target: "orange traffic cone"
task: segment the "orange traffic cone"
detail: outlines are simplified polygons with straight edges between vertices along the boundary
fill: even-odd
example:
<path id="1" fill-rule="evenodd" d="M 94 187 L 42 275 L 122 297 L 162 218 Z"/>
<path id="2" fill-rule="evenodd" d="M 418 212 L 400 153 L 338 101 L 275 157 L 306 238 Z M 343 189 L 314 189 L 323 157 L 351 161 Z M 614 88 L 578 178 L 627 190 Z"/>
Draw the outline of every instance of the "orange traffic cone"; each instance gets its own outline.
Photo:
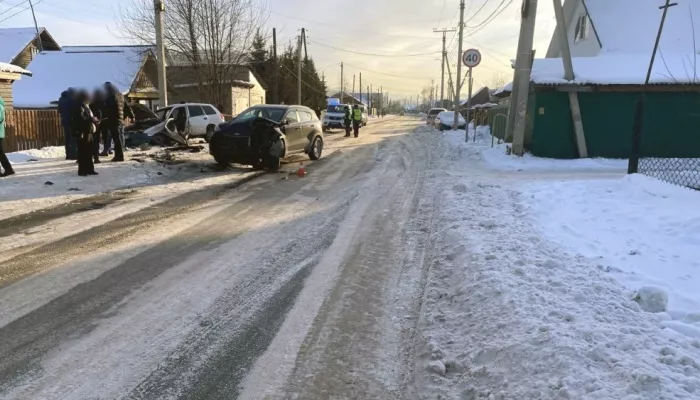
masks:
<path id="1" fill-rule="evenodd" d="M 300 165 L 297 171 L 297 175 L 300 177 L 302 177 L 306 176 L 306 172 L 305 168 L 302 161 L 301 163 L 300 161 Z"/>

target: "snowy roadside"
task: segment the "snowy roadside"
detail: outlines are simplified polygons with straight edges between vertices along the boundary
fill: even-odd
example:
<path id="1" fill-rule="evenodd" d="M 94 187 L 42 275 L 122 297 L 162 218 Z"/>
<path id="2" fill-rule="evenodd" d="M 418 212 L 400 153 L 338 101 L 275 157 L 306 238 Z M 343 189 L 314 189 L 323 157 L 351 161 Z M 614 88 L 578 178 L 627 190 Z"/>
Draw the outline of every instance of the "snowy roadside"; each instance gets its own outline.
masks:
<path id="1" fill-rule="evenodd" d="M 699 194 L 641 177 L 624 177 L 623 161 L 609 160 L 562 161 L 504 156 L 504 148 L 490 147 L 490 138 L 464 145 L 464 132 L 445 132 L 443 144 L 443 193 L 438 251 L 442 255 L 432 266 L 425 295 L 417 343 L 420 358 L 415 377 L 422 398 L 501 399 L 687 399 L 700 397 L 700 303 L 697 292 L 700 273 L 693 253 L 700 231 Z M 664 290 L 651 289 L 663 301 L 634 301 L 638 289 L 653 284 Z M 663 304 L 664 292 L 669 294 L 668 312 L 648 312 Z"/>

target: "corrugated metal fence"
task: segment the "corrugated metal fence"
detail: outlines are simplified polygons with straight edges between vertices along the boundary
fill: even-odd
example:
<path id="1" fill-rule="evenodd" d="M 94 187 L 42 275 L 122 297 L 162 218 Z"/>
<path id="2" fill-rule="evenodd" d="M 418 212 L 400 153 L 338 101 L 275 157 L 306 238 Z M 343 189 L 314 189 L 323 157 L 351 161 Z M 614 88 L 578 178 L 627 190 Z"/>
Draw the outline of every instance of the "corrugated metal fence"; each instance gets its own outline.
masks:
<path id="1" fill-rule="evenodd" d="M 64 143 L 64 136 L 61 125 L 59 116 L 57 110 L 8 110 L 6 118 L 6 133 L 4 147 L 5 152 L 11 152 L 51 146 L 62 146 Z"/>

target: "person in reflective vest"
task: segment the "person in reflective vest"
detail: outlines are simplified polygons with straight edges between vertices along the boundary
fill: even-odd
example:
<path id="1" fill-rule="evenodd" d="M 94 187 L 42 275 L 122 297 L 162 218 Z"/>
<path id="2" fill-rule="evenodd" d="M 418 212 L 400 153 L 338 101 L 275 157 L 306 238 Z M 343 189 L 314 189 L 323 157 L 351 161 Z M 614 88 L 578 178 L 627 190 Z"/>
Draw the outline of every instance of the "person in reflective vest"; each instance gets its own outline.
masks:
<path id="1" fill-rule="evenodd" d="M 346 133 L 345 137 L 350 137 L 351 128 L 352 120 L 352 114 L 351 110 L 349 106 L 345 106 L 344 123 Z"/>
<path id="2" fill-rule="evenodd" d="M 353 120 L 354 136 L 357 138 L 359 135 L 359 131 L 362 121 L 362 116 L 363 118 L 362 111 L 358 105 L 354 105 L 353 108 L 353 116 L 352 114 Z"/>

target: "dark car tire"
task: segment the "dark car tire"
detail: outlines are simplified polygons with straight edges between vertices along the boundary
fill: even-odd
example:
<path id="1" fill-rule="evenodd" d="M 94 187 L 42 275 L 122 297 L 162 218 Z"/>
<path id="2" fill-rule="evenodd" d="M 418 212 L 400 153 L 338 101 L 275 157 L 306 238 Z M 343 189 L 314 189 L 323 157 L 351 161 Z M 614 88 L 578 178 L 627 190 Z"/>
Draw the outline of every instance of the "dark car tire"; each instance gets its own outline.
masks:
<path id="1" fill-rule="evenodd" d="M 230 164 L 230 160 L 226 157 L 221 154 L 217 153 L 214 153 L 213 155 L 215 160 L 217 164 L 223 167 L 225 167 L 229 165 Z"/>
<path id="2" fill-rule="evenodd" d="M 277 157 L 271 156 L 267 156 L 265 160 L 263 160 L 264 168 L 272 172 L 276 172 L 280 169 L 281 165 L 281 159 Z"/>
<path id="3" fill-rule="evenodd" d="M 211 143 L 210 142 L 215 130 L 215 126 L 213 125 L 209 125 L 206 130 L 205 136 L 205 140 L 207 143 Z"/>
<path id="4" fill-rule="evenodd" d="M 309 149 L 308 154 L 310 159 L 313 160 L 318 160 L 321 158 L 323 149 L 323 140 L 321 137 L 317 136 L 318 137 L 315 137 Z"/>

